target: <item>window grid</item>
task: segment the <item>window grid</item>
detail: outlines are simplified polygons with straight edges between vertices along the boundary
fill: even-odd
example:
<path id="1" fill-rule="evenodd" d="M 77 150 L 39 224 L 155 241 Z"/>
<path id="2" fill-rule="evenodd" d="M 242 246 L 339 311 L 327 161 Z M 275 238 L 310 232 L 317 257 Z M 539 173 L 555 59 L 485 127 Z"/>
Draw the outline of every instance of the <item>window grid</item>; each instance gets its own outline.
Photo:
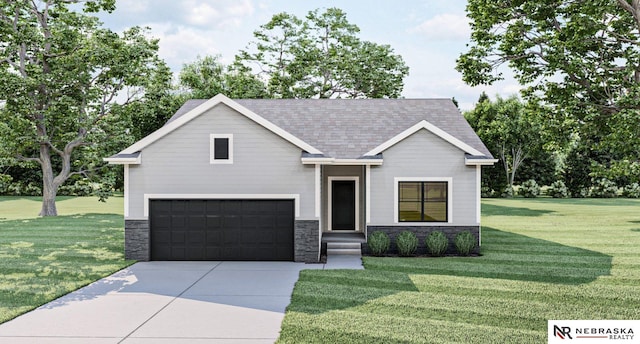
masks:
<path id="1" fill-rule="evenodd" d="M 409 182 L 399 182 L 399 197 L 398 218 L 400 222 L 448 222 L 448 182 L 420 181 L 413 181 Z"/>

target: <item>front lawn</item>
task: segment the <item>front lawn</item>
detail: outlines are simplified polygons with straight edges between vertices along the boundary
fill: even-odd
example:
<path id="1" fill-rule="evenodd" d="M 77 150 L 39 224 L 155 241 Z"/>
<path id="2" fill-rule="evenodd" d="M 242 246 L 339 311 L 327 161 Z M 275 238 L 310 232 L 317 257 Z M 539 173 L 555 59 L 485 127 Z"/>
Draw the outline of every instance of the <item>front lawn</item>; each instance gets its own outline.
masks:
<path id="1" fill-rule="evenodd" d="M 19 315 L 121 269 L 133 262 L 124 260 L 123 247 L 123 198 L 111 197 L 107 203 L 101 203 L 91 197 L 74 198 L 70 197 L 60 197 L 57 205 L 60 215 L 56 217 L 41 218 L 37 216 L 41 205 L 39 197 L 0 197 L 0 323 L 7 321 Z"/>
<path id="2" fill-rule="evenodd" d="M 614 199 L 572 199 L 562 200 L 544 198 L 540 199 L 483 199 L 482 257 L 457 257 L 435 258 L 364 258 L 366 270 L 305 270 L 297 283 L 283 323 L 279 343 L 541 343 L 547 342 L 547 319 L 640 319 L 640 200 Z"/>

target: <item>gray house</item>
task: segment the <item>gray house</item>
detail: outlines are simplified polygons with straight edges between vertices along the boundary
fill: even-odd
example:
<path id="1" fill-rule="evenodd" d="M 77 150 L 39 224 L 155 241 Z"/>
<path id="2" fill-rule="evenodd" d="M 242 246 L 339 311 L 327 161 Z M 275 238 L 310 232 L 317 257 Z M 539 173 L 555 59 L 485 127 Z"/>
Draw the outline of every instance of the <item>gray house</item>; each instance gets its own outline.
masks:
<path id="1" fill-rule="evenodd" d="M 209 100 L 191 100 L 185 103 L 163 127 L 115 155 L 105 159 L 110 164 L 124 164 L 125 255 L 128 259 L 147 260 L 285 260 L 317 262 L 328 241 L 329 251 L 358 247 L 372 231 L 382 230 L 394 235 L 402 230 L 415 231 L 421 239 L 432 230 L 441 230 L 451 237 L 461 230 L 470 230 L 480 240 L 480 178 L 482 165 L 491 165 L 496 161 L 451 101 L 447 99 L 253 99 L 232 100 L 220 94 Z"/>

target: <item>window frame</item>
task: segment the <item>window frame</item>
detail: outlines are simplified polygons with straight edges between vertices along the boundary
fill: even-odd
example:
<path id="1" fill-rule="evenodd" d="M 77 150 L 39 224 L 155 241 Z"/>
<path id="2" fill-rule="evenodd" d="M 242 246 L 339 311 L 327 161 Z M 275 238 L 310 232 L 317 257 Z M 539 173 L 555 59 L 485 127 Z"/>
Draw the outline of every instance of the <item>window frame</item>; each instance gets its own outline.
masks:
<path id="1" fill-rule="evenodd" d="M 399 224 L 423 224 L 427 223 L 436 225 L 437 224 L 449 224 L 453 222 L 453 178 L 449 177 L 396 177 L 394 180 L 394 223 Z M 447 210 L 446 221 L 430 221 L 426 220 L 420 221 L 401 221 L 399 216 L 400 200 L 400 182 L 414 182 L 418 183 L 439 182 L 447 182 L 446 212 Z M 423 184 L 421 184 L 421 189 L 423 188 Z M 421 197 L 421 203 L 422 201 L 422 195 Z"/>
<path id="2" fill-rule="evenodd" d="M 210 134 L 210 164 L 233 164 L 233 134 Z M 215 139 L 227 139 L 228 144 L 227 151 L 228 155 L 227 159 L 215 159 Z"/>

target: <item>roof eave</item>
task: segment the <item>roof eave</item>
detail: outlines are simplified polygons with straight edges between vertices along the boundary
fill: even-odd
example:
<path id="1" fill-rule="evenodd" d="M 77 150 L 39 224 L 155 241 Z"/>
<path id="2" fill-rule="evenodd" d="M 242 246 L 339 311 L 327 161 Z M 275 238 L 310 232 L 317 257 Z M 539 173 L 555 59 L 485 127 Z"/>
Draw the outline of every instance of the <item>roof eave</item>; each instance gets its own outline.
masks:
<path id="1" fill-rule="evenodd" d="M 137 153 L 127 154 L 119 153 L 111 156 L 107 158 L 103 158 L 103 161 L 107 162 L 112 165 L 136 165 L 141 164 L 141 152 L 135 152 Z"/>
<path id="2" fill-rule="evenodd" d="M 484 156 L 480 157 L 476 156 L 471 157 L 467 156 L 465 158 L 465 165 L 471 166 L 472 165 L 491 166 L 498 162 L 498 159 L 496 159 Z"/>

